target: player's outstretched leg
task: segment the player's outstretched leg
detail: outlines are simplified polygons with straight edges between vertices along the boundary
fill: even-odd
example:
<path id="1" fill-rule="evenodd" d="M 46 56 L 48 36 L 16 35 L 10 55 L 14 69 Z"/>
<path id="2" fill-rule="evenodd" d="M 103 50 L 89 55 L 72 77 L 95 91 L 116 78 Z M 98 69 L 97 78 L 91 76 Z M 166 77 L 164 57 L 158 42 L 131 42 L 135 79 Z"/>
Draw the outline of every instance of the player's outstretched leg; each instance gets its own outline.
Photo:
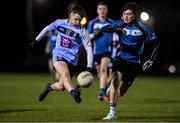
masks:
<path id="1" fill-rule="evenodd" d="M 40 102 L 43 101 L 48 94 L 49 92 L 53 90 L 50 83 L 48 83 L 42 92 L 39 97 L 39 100 Z"/>

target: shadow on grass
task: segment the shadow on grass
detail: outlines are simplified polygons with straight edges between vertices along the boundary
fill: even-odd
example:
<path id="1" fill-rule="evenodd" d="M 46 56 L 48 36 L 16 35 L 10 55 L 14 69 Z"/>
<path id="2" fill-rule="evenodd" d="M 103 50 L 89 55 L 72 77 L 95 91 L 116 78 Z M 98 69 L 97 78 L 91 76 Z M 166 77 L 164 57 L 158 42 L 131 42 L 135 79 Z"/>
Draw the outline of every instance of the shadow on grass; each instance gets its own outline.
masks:
<path id="1" fill-rule="evenodd" d="M 180 121 L 180 116 L 154 116 L 150 117 L 142 116 L 135 116 L 137 117 L 133 116 L 124 116 L 126 117 L 121 117 L 117 118 L 120 119 L 117 121 L 122 121 L 120 120 L 125 121 L 134 121 L 132 120 L 137 121 Z"/>
<path id="2" fill-rule="evenodd" d="M 43 109 L 38 109 L 40 110 L 34 109 L 9 109 L 5 110 L 0 110 L 0 113 L 6 113 L 19 112 L 24 112 L 37 111 L 46 111 Z"/>
<path id="3" fill-rule="evenodd" d="M 116 121 L 123 122 L 129 122 L 134 121 L 138 122 L 145 121 L 153 121 L 151 122 L 158 121 L 166 121 L 166 122 L 170 121 L 174 121 L 179 122 L 180 120 L 180 116 L 176 115 L 177 116 L 125 116 L 123 117 L 121 116 L 116 119 L 110 120 L 102 120 L 103 117 L 101 116 L 97 117 L 93 117 L 93 118 L 89 120 L 91 121 L 95 121 L 102 122 L 100 121 L 110 122 L 108 121 L 114 122 L 118 122 Z"/>
<path id="4" fill-rule="evenodd" d="M 172 103 L 170 104 L 175 103 L 180 103 L 180 100 L 172 100 L 168 99 L 170 100 L 166 99 L 162 99 L 152 98 L 151 99 L 147 99 L 143 100 L 144 102 L 149 103 L 170 103 L 168 104 Z"/>

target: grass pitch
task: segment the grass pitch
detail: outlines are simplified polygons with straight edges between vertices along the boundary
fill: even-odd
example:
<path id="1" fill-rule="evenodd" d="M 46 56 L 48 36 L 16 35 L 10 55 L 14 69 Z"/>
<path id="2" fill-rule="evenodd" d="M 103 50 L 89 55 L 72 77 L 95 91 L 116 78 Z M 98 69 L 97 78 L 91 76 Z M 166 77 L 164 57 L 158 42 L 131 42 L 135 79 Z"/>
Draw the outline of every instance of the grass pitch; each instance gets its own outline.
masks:
<path id="1" fill-rule="evenodd" d="M 38 98 L 39 94 L 44 87 L 46 83 L 51 81 L 50 75 L 46 74 L 33 74 L 11 73 L 0 73 L 0 121 L 3 122 L 7 121 L 8 122 L 21 122 L 19 121 L 28 122 L 36 121 L 38 122 L 42 121 L 46 122 L 50 121 L 55 122 L 74 122 L 72 121 L 81 122 L 106 122 L 101 119 L 108 113 L 109 109 L 108 104 L 104 102 L 100 102 L 97 98 L 98 94 L 98 81 L 96 76 L 92 86 L 88 88 L 82 90 L 82 104 L 76 104 L 70 95 L 66 91 L 62 92 L 53 92 L 48 95 L 44 102 L 38 102 Z M 180 121 L 180 78 L 170 77 L 144 76 L 138 76 L 129 90 L 123 98 L 119 99 L 117 106 L 118 119 L 111 121 L 116 122 L 130 122 L 134 121 L 138 122 L 143 121 L 149 121 L 153 122 L 156 121 L 169 122 L 176 121 Z M 73 79 L 75 83 L 75 76 Z"/>

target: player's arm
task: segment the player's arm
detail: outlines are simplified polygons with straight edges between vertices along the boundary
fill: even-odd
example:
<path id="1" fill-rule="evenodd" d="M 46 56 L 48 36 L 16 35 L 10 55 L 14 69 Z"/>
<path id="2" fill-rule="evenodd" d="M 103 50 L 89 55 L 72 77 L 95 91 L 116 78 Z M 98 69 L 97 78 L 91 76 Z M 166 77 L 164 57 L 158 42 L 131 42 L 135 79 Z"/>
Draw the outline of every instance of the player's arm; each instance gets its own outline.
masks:
<path id="1" fill-rule="evenodd" d="M 83 43 L 83 45 L 86 51 L 87 55 L 87 70 L 90 72 L 92 72 L 93 62 L 93 51 L 91 41 L 88 33 L 84 28 L 82 35 L 81 34 L 81 39 Z"/>
<path id="2" fill-rule="evenodd" d="M 159 50 L 160 44 L 161 43 L 157 40 L 153 42 L 153 45 L 152 52 L 149 59 L 155 60 Z"/>
<path id="3" fill-rule="evenodd" d="M 35 39 L 37 40 L 35 41 L 39 41 L 45 36 L 46 36 L 49 31 L 56 30 L 58 25 L 58 24 L 62 21 L 58 19 L 58 20 L 55 21 L 49 25 L 44 28 L 38 35 Z"/>
<path id="4" fill-rule="evenodd" d="M 50 30 L 49 27 L 49 25 L 45 27 L 38 35 L 35 39 L 36 41 L 40 41 L 43 37 L 45 37 Z"/>
<path id="5" fill-rule="evenodd" d="M 157 55 L 159 51 L 160 43 L 157 39 L 156 41 L 151 42 L 152 46 L 152 50 L 151 51 L 150 56 L 147 61 L 143 64 L 142 69 L 144 71 L 145 71 L 152 67 L 153 64 L 156 59 Z"/>
<path id="6" fill-rule="evenodd" d="M 48 32 L 49 30 L 50 32 L 49 28 L 49 25 L 45 27 L 38 35 L 35 39 L 36 40 L 33 40 L 30 44 L 29 43 L 27 47 L 30 48 L 28 47 L 33 48 L 35 44 L 36 44 L 44 37 L 45 37 Z"/>
<path id="7" fill-rule="evenodd" d="M 109 33 L 107 32 L 112 33 L 112 32 L 119 33 L 125 33 L 124 30 L 119 26 L 122 25 L 123 22 L 121 18 L 120 20 L 117 21 L 112 23 L 111 25 L 108 25 L 102 28 L 101 31 L 105 32 Z"/>
<path id="8" fill-rule="evenodd" d="M 89 34 L 89 36 L 91 40 L 95 38 L 97 34 L 94 32 L 93 27 L 93 21 L 91 19 L 88 23 L 87 30 Z"/>
<path id="9" fill-rule="evenodd" d="M 151 28 L 147 26 L 144 26 L 144 28 L 146 32 L 146 40 L 147 42 L 145 43 L 150 43 L 152 48 L 150 51 L 150 55 L 151 54 L 148 60 L 143 64 L 142 69 L 144 71 L 145 71 L 152 67 L 153 64 L 156 59 L 159 49 L 160 45 L 159 39 L 158 41 L 154 32 L 152 32 Z"/>
<path id="10" fill-rule="evenodd" d="M 101 29 L 103 32 L 111 33 L 115 32 L 116 33 L 124 33 L 123 29 L 119 27 L 112 27 L 109 25 L 110 26 L 106 26 Z"/>
<path id="11" fill-rule="evenodd" d="M 87 27 L 87 30 L 89 34 L 90 39 L 92 40 L 98 37 L 98 35 L 99 37 L 101 33 L 101 29 L 93 29 L 94 21 L 92 20 L 90 20 Z"/>
<path id="12" fill-rule="evenodd" d="M 38 35 L 35 39 L 35 40 L 32 41 L 28 46 L 28 47 L 32 47 L 43 38 L 47 35 L 48 32 L 56 29 L 57 28 L 57 24 L 59 20 L 56 20 L 56 21 L 45 27 Z"/>

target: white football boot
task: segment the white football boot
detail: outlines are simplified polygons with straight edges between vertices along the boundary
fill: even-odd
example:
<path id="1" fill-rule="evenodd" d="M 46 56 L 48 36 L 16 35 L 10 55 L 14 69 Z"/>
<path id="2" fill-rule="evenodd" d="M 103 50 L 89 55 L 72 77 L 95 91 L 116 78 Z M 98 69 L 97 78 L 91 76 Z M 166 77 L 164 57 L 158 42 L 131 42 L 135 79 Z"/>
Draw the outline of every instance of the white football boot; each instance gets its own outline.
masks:
<path id="1" fill-rule="evenodd" d="M 115 110 L 114 112 L 108 113 L 106 117 L 103 118 L 103 120 L 110 120 L 117 119 L 117 116 Z"/>

